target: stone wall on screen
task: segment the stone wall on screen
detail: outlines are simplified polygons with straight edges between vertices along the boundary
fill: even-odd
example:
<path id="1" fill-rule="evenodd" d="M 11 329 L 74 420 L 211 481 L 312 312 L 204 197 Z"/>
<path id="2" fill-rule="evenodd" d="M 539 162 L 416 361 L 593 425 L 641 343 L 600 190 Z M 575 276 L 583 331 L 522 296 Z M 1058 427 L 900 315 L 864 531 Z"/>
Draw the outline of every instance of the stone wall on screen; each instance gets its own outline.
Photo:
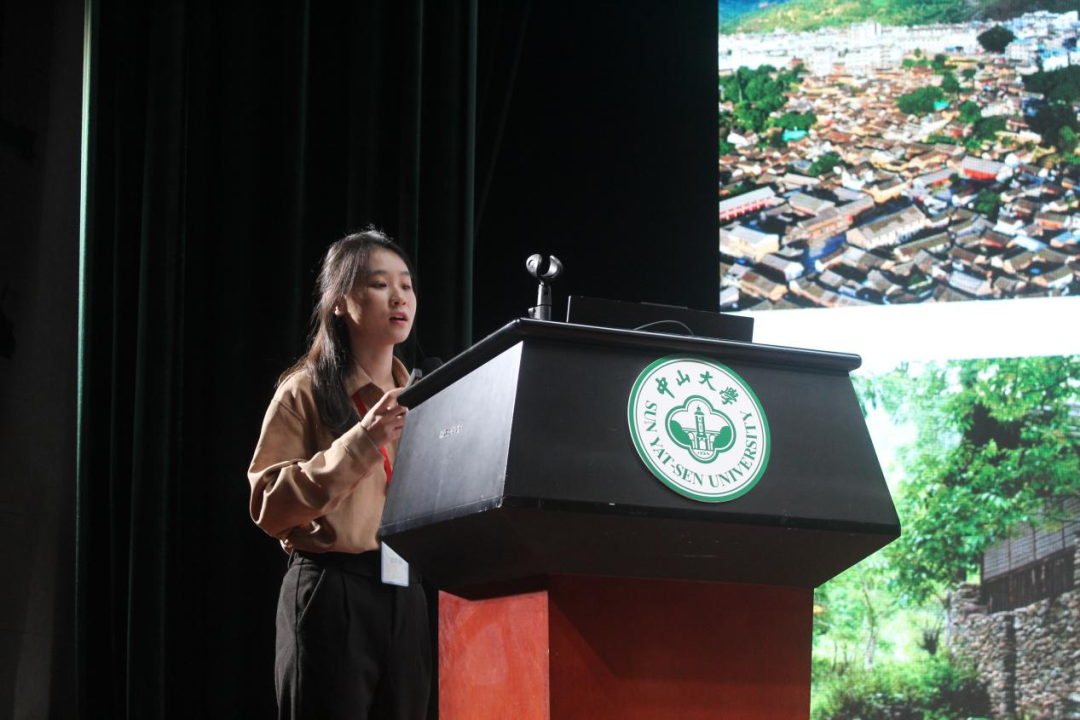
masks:
<path id="1" fill-rule="evenodd" d="M 962 585 L 951 597 L 948 629 L 951 648 L 958 655 L 974 663 L 988 686 L 995 720 L 1072 720 L 1080 718 L 1080 544 L 1077 544 L 1074 562 L 1074 590 L 1009 611 L 989 613 L 982 601 L 980 588 L 975 585 Z"/>

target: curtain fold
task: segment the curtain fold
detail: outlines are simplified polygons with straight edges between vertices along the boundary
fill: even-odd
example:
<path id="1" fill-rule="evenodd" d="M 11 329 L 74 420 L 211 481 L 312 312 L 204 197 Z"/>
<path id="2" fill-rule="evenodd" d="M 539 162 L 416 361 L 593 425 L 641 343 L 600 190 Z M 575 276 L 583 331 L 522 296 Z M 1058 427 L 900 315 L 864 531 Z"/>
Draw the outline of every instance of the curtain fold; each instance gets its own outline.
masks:
<path id="1" fill-rule="evenodd" d="M 79 708 L 84 717 L 136 718 L 254 716 L 272 713 L 273 614 L 284 554 L 248 520 L 245 471 L 276 376 L 303 350 L 318 257 L 330 241 L 371 221 L 409 248 L 418 265 L 421 295 L 417 334 L 426 354 L 449 356 L 468 346 L 471 336 L 477 29 L 477 0 L 261 3 L 94 0 L 88 2 L 88 90 L 80 332 L 77 606 Z"/>

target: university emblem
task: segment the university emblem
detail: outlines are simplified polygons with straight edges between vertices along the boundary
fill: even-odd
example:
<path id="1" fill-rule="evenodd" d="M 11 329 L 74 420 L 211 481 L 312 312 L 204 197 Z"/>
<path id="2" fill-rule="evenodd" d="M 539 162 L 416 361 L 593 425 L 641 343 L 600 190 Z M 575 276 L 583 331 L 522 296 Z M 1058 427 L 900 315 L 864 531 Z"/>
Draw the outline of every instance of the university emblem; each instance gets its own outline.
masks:
<path id="1" fill-rule="evenodd" d="M 680 355 L 659 359 L 645 369 L 633 384 L 628 405 L 628 421 L 632 440 L 641 460 L 657 478 L 674 491 L 691 499 L 708 502 L 722 502 L 737 498 L 751 489 L 766 471 L 771 446 L 767 419 L 753 390 L 734 372 L 722 364 L 704 357 Z"/>

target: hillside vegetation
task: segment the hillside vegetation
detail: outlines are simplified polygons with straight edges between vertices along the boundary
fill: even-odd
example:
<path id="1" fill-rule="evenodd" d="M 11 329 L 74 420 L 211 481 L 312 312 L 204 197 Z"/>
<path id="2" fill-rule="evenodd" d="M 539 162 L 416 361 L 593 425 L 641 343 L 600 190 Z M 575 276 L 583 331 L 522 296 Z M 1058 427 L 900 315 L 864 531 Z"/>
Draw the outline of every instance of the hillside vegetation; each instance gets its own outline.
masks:
<path id="1" fill-rule="evenodd" d="M 1060 12 L 1078 9 L 1078 0 L 789 0 L 783 4 L 770 6 L 721 23 L 720 33 L 749 32 L 769 32 L 778 28 L 795 31 L 815 30 L 825 27 L 841 27 L 860 22 L 874 21 L 887 25 L 917 25 L 939 23 L 954 23 L 972 20 L 1003 20 L 1037 10 Z"/>

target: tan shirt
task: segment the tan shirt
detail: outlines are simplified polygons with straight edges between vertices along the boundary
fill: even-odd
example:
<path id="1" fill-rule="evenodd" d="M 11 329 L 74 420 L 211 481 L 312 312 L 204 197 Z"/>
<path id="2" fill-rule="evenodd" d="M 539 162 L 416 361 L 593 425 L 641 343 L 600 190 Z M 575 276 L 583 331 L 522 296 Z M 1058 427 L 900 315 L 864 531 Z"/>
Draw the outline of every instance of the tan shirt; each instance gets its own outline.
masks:
<path id="1" fill-rule="evenodd" d="M 296 551 L 358 553 L 379 548 L 377 534 L 386 497 L 387 479 L 382 454 L 358 422 L 336 440 L 320 422 L 309 375 L 302 370 L 290 376 L 277 389 L 264 418 L 261 434 L 247 474 L 251 486 L 250 515 L 259 527 L 279 540 L 286 552 Z M 384 393 L 360 370 L 358 380 L 360 397 L 366 407 L 373 407 Z M 394 357 L 393 374 L 395 386 L 402 387 L 409 377 L 404 365 Z M 395 458 L 397 445 L 396 440 L 385 448 L 392 464 Z"/>

